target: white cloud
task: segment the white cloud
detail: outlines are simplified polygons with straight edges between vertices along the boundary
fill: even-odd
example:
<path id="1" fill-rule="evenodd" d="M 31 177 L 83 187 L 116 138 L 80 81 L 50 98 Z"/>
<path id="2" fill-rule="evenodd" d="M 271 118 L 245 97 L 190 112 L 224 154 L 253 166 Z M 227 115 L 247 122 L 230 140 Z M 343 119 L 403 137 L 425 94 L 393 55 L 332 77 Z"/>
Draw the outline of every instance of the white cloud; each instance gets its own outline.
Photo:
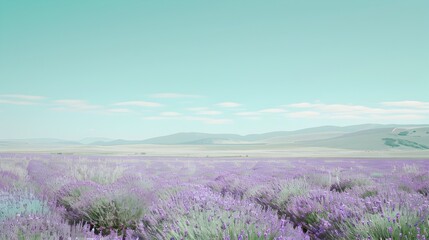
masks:
<path id="1" fill-rule="evenodd" d="M 50 110 L 57 111 L 63 111 L 68 110 L 66 108 L 62 107 L 52 107 L 54 108 L 49 108 Z"/>
<path id="2" fill-rule="evenodd" d="M 195 114 L 200 115 L 220 115 L 223 113 L 220 111 L 211 110 L 207 107 L 193 107 L 191 108 L 187 108 L 188 111 L 195 112 Z"/>
<path id="3" fill-rule="evenodd" d="M 277 108 L 270 108 L 266 109 L 263 109 L 258 112 L 265 113 L 285 113 L 286 111 L 285 109 Z"/>
<path id="4" fill-rule="evenodd" d="M 187 108 L 187 110 L 195 112 L 200 111 L 210 110 L 208 109 L 210 108 L 204 107 L 193 107 L 191 108 Z"/>
<path id="5" fill-rule="evenodd" d="M 249 116 L 245 117 L 247 116 L 243 117 L 243 119 L 252 120 L 256 121 L 254 120 L 259 120 L 262 118 L 258 116 Z"/>
<path id="6" fill-rule="evenodd" d="M 2 94 L 4 95 L 0 95 L 0 104 L 22 105 L 31 105 L 38 104 L 40 100 L 44 99 L 46 97 L 40 96 L 29 95 L 15 94 Z"/>
<path id="7" fill-rule="evenodd" d="M 106 110 L 109 112 L 118 113 L 128 113 L 133 112 L 129 109 L 123 108 L 117 108 L 115 109 L 110 109 Z"/>
<path id="8" fill-rule="evenodd" d="M 234 122 L 230 119 L 224 119 L 214 118 L 198 117 L 188 116 L 183 118 L 184 120 L 193 121 L 199 121 L 204 123 L 207 124 L 213 125 L 228 124 Z"/>
<path id="9" fill-rule="evenodd" d="M 235 115 L 244 117 L 246 118 L 259 119 L 258 116 L 261 116 L 261 114 L 268 113 L 283 113 L 288 112 L 284 109 L 278 108 L 266 108 L 268 109 L 264 109 L 257 111 L 249 111 L 239 112 L 235 113 Z"/>
<path id="10" fill-rule="evenodd" d="M 311 118 L 319 116 L 320 114 L 319 112 L 311 111 L 302 111 L 298 112 L 292 112 L 287 115 L 294 118 Z"/>
<path id="11" fill-rule="evenodd" d="M 337 119 L 345 120 L 349 120 L 364 119 L 364 116 L 360 115 L 352 114 L 343 114 L 341 113 L 339 114 L 325 115 L 325 118 L 334 119 L 339 120 Z M 374 119 L 372 116 L 372 120 Z M 368 118 L 368 116 L 365 117 Z"/>
<path id="12" fill-rule="evenodd" d="M 162 104 L 154 102 L 142 101 L 127 101 L 125 102 L 120 102 L 113 104 L 116 106 L 129 106 L 146 107 L 158 107 L 162 106 Z"/>
<path id="13" fill-rule="evenodd" d="M 169 119 L 168 117 L 156 116 L 146 116 L 148 117 L 143 117 L 143 119 L 148 120 L 162 120 Z"/>
<path id="14" fill-rule="evenodd" d="M 205 111 L 200 111 L 195 114 L 200 115 L 220 115 L 223 113 L 219 111 L 209 110 L 203 110 Z"/>
<path id="15" fill-rule="evenodd" d="M 98 105 L 94 105 L 89 103 L 84 100 L 72 99 L 65 99 L 61 100 L 55 100 L 54 103 L 60 106 L 55 109 L 59 109 L 68 110 L 66 109 L 73 110 L 79 110 L 77 111 L 84 110 L 92 110 L 99 109 L 102 107 Z"/>
<path id="16" fill-rule="evenodd" d="M 203 96 L 198 95 L 187 94 L 175 93 L 157 93 L 155 94 L 150 95 L 150 97 L 155 98 L 199 98 Z"/>
<path id="17" fill-rule="evenodd" d="M 201 122 L 205 124 L 214 125 L 229 124 L 233 122 L 231 119 L 217 118 L 198 117 L 192 116 L 185 116 L 181 115 L 175 116 L 168 116 L 168 113 L 167 115 L 155 116 L 148 116 L 143 118 L 143 119 L 148 120 L 169 120 L 173 119 L 175 120 L 192 121 Z"/>
<path id="18" fill-rule="evenodd" d="M 297 104 L 290 104 L 289 106 L 293 108 L 299 108 L 312 109 L 317 110 L 324 113 L 331 113 L 344 114 L 348 113 L 359 114 L 377 114 L 394 113 L 398 113 L 398 111 L 405 111 L 407 110 L 389 109 L 377 108 L 358 105 L 335 104 L 323 104 L 319 103 L 315 104 L 307 103 L 301 103 Z"/>
<path id="19" fill-rule="evenodd" d="M 4 104 L 19 105 L 32 105 L 36 104 L 35 102 L 25 101 L 14 100 L 0 99 L 0 104 Z"/>
<path id="20" fill-rule="evenodd" d="M 208 119 L 203 121 L 207 124 L 216 125 L 218 125 L 228 124 L 232 123 L 232 120 L 228 119 Z"/>
<path id="21" fill-rule="evenodd" d="M 183 114 L 176 112 L 163 112 L 159 115 L 166 117 L 175 117 L 180 116 Z"/>
<path id="22" fill-rule="evenodd" d="M 30 95 L 16 94 L 3 94 L 5 95 L 0 95 L 1 98 L 19 99 L 22 100 L 35 101 L 45 99 L 45 97 L 41 96 Z"/>
<path id="23" fill-rule="evenodd" d="M 229 108 L 233 108 L 241 106 L 241 104 L 240 103 L 232 102 L 223 102 L 216 104 L 217 106 L 222 107 Z"/>
<path id="24" fill-rule="evenodd" d="M 411 101 L 398 101 L 394 102 L 382 102 L 381 104 L 385 106 L 394 107 L 399 107 L 416 108 L 429 108 L 429 102 Z"/>
<path id="25" fill-rule="evenodd" d="M 302 103 L 297 103 L 286 105 L 289 107 L 304 108 L 308 108 L 313 106 L 317 104 L 313 104 L 304 102 Z"/>
<path id="26" fill-rule="evenodd" d="M 397 121 L 402 120 L 406 121 L 409 120 L 419 120 L 427 118 L 427 116 L 414 114 L 399 114 L 395 115 L 379 115 L 371 116 L 372 119 L 379 120 L 384 120 L 386 121 L 393 120 Z"/>
<path id="27" fill-rule="evenodd" d="M 385 107 L 371 107 L 359 105 L 335 104 L 311 103 L 301 103 L 289 104 L 288 106 L 293 109 L 304 109 L 307 111 L 292 112 L 289 116 L 311 117 L 315 117 L 335 119 L 367 119 L 368 121 L 380 119 L 410 120 L 428 118 L 429 112 L 429 108 L 425 108 L 425 103 L 413 101 L 404 101 L 402 102 L 384 102 L 380 104 Z M 319 114 L 309 114 L 304 112 L 316 112 Z"/>
<path id="28" fill-rule="evenodd" d="M 239 112 L 234 115 L 243 116 L 259 116 L 260 114 L 260 112 Z"/>

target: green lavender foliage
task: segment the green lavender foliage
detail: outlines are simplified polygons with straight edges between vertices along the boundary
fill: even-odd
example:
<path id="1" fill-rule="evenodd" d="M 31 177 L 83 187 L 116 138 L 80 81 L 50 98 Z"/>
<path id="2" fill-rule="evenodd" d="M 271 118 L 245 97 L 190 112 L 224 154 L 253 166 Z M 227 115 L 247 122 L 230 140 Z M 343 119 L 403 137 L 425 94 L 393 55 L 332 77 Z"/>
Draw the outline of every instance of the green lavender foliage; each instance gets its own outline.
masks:
<path id="1" fill-rule="evenodd" d="M 360 222 L 356 221 L 347 221 L 342 224 L 345 230 L 347 236 L 342 239 L 418 239 L 425 239 L 424 237 L 429 235 L 428 212 L 420 212 L 406 208 L 397 210 L 386 209 L 380 214 L 366 214 Z"/>

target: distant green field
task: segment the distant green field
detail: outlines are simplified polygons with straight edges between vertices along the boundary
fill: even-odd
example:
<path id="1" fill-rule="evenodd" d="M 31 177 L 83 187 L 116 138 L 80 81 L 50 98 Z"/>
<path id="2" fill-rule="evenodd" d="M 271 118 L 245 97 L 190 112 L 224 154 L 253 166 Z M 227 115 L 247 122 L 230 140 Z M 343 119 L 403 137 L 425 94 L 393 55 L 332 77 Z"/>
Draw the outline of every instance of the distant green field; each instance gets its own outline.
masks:
<path id="1" fill-rule="evenodd" d="M 425 145 L 421 144 L 411 141 L 402 139 L 384 138 L 381 140 L 385 141 L 384 144 L 391 147 L 398 147 L 402 146 L 414 148 L 419 149 L 429 149 L 429 147 Z"/>

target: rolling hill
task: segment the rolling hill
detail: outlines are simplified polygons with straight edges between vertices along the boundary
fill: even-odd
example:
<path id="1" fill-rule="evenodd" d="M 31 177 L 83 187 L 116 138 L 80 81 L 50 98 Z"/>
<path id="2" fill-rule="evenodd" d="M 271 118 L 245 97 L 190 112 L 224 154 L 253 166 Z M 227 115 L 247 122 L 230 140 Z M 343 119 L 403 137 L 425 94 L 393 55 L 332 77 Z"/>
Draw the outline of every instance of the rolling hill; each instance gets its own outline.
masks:
<path id="1" fill-rule="evenodd" d="M 324 126 L 293 131 L 279 131 L 266 133 L 245 135 L 231 134 L 216 134 L 192 132 L 185 133 L 181 133 L 141 140 L 107 139 L 109 138 L 86 138 L 79 141 L 69 141 L 58 139 L 29 139 L 7 140 L 0 140 L 0 148 L 7 148 L 11 146 L 18 147 L 24 147 L 28 146 L 37 147 L 85 146 L 90 147 L 102 147 L 130 145 L 173 145 L 218 146 L 222 148 L 229 146 L 248 146 L 250 149 L 253 146 L 266 146 L 267 148 L 314 147 L 371 151 L 395 149 L 398 150 L 429 150 L 429 125 L 392 125 L 370 124 L 364 124 L 343 127 L 335 126 Z"/>
<path id="2" fill-rule="evenodd" d="M 323 147 L 362 150 L 380 150 L 393 148 L 398 149 L 408 149 L 406 148 L 420 149 L 424 150 L 429 148 L 429 127 L 397 127 L 393 128 L 386 128 L 372 129 L 354 132 L 327 139 L 304 141 L 297 143 L 297 145 L 311 147 Z"/>

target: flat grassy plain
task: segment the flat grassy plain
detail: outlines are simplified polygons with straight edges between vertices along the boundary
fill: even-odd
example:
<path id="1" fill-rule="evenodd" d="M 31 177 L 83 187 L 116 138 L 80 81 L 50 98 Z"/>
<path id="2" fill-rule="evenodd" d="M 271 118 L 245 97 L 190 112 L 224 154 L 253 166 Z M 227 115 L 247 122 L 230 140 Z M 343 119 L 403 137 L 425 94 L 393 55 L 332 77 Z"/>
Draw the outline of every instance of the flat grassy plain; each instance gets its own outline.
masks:
<path id="1" fill-rule="evenodd" d="M 429 235 L 429 158 L 425 158 L 427 151 L 416 151 L 413 155 L 404 151 L 364 152 L 317 148 L 278 149 L 249 146 L 179 146 L 132 145 L 124 146 L 89 148 L 64 147 L 55 149 L 14 149 L 18 152 L 0 152 L 0 239 L 218 239 L 427 239 Z"/>
<path id="2" fill-rule="evenodd" d="M 340 148 L 304 146 L 297 146 L 285 144 L 280 144 L 266 145 L 258 144 L 250 145 L 246 144 L 242 145 L 238 144 L 222 145 L 166 145 L 144 144 L 131 144 L 129 145 L 101 146 L 92 146 L 84 145 L 80 146 L 74 145 L 54 146 L 50 145 L 28 146 L 16 146 L 12 145 L 4 146 L 0 146 L 0 152 L 31 153 L 65 154 L 80 155 L 103 155 L 134 156 L 138 155 L 151 156 L 207 157 L 275 157 L 279 158 L 302 157 L 314 157 L 312 158 L 327 157 L 358 158 L 392 158 L 429 159 L 429 150 L 403 149 L 395 149 L 395 148 L 375 150 L 360 150 Z"/>

